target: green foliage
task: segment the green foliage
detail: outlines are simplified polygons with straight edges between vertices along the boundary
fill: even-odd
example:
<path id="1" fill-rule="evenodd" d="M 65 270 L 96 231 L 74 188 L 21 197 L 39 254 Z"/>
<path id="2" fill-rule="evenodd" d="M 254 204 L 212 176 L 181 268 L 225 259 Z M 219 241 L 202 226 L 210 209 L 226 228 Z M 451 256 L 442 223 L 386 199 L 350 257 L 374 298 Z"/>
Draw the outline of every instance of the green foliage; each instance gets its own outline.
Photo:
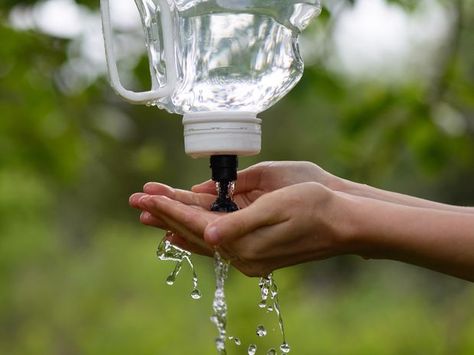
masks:
<path id="1" fill-rule="evenodd" d="M 31 1 L 3 1 L 0 7 L 0 251 L 0 354 L 214 354 L 213 341 L 216 332 L 208 320 L 213 287 L 211 264 L 206 258 L 197 258 L 203 299 L 197 302 L 190 299 L 190 274 L 185 270 L 173 289 L 163 283 L 172 265 L 155 261 L 154 252 L 162 233 L 139 225 L 136 213 L 127 207 L 127 197 L 151 179 L 185 188 L 210 177 L 206 161 L 186 158 L 182 146 L 182 126 L 176 117 L 153 108 L 128 105 L 117 98 L 102 76 L 79 90 L 69 90 L 61 71 L 72 57 L 71 42 L 32 31 L 21 31 L 8 26 L 8 14 L 12 7 L 38 3 Z M 281 102 L 264 114 L 263 151 L 260 156 L 240 159 L 242 168 L 261 160 L 312 160 L 335 174 L 383 187 L 453 203 L 474 205 L 474 50 L 474 11 L 473 0 L 446 2 L 453 14 L 453 35 L 440 53 L 440 64 L 427 84 L 410 79 L 402 85 L 353 80 L 329 70 L 324 64 L 325 51 L 308 67 L 300 84 Z M 461 281 L 390 262 L 369 262 L 346 257 L 276 272 L 289 341 L 296 354 L 474 354 L 474 290 Z M 230 307 L 229 333 L 240 336 L 245 342 L 256 341 L 255 326 L 262 321 L 270 328 L 277 323 L 256 307 L 258 296 L 257 281 L 232 272 L 227 290 Z M 329 31 L 338 16 L 325 9 L 317 30 Z M 146 62 L 142 58 L 134 72 L 139 83 L 147 83 Z M 281 341 L 276 331 L 257 345 L 264 349 Z M 396 1 L 409 11 L 415 10 L 416 2 Z M 80 0 L 80 4 L 96 9 L 99 1 Z M 230 353 L 245 353 L 230 346 Z"/>

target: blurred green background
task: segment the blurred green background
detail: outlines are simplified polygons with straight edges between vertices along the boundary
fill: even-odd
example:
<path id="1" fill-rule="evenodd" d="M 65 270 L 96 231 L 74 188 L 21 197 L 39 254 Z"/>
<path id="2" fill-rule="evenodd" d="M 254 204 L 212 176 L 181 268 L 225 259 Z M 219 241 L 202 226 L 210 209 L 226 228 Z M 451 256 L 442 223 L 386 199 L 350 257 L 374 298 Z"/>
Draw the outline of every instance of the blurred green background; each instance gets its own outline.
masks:
<path id="1" fill-rule="evenodd" d="M 112 354 L 213 354 L 215 330 L 209 320 L 214 281 L 211 260 L 194 256 L 204 297 L 198 301 L 190 299 L 191 281 L 187 268 L 173 288 L 163 282 L 174 265 L 157 261 L 154 253 L 163 233 L 138 224 L 138 214 L 127 206 L 128 197 L 150 179 L 185 188 L 210 177 L 207 160 L 192 160 L 184 152 L 180 119 L 155 108 L 128 105 L 113 93 L 106 80 L 97 0 L 70 0 L 24 1 L 2 0 L 0 12 L 0 354 L 16 355 L 39 354 Z M 323 13 L 309 28 L 300 42 L 307 66 L 303 79 L 285 99 L 263 114 L 263 153 L 240 161 L 242 168 L 263 160 L 309 160 L 342 177 L 387 189 L 453 204 L 474 205 L 474 0 L 387 1 L 383 0 L 326 1 Z M 365 261 L 357 257 L 342 257 L 275 272 L 288 338 L 294 354 L 474 354 L 474 285 L 426 270 L 390 261 Z M 280 344 L 279 332 L 273 331 L 261 342 L 256 339 L 255 326 L 264 322 L 270 330 L 278 324 L 258 309 L 257 279 L 250 279 L 232 270 L 227 285 L 229 308 L 229 333 L 240 336 L 245 346 L 255 341 L 261 350 Z M 147 87 L 147 67 L 142 48 L 132 41 L 139 31 L 124 19 L 121 28 L 125 48 L 122 65 L 132 86 Z M 244 354 L 246 348 L 229 345 L 230 354 Z"/>

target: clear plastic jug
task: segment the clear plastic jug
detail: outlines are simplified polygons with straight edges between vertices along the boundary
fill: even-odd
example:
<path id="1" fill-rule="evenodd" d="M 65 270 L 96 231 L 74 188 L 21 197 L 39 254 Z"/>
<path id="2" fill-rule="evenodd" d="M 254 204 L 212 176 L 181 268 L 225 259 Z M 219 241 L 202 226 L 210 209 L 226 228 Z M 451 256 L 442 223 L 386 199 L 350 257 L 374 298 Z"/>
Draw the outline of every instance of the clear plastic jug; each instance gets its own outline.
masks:
<path id="1" fill-rule="evenodd" d="M 111 85 L 120 96 L 132 103 L 155 105 L 170 112 L 184 115 L 185 152 L 194 157 L 225 154 L 238 155 L 252 155 L 260 152 L 261 140 L 261 122 L 256 115 L 275 103 L 291 90 L 303 74 L 303 64 L 298 47 L 298 36 L 312 18 L 320 13 L 319 0 L 289 0 L 285 1 L 243 0 L 135 0 L 143 25 L 150 66 L 152 89 L 148 91 L 138 93 L 125 89 L 120 82 L 114 53 L 110 21 L 109 0 L 101 0 L 101 6 L 106 53 Z"/>

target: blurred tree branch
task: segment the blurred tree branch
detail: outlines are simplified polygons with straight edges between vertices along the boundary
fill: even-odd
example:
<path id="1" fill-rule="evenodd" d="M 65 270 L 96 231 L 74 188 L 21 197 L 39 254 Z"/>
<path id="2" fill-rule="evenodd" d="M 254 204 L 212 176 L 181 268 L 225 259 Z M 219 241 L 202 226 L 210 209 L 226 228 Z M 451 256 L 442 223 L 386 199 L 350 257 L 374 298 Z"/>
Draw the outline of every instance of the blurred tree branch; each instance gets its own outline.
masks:
<path id="1" fill-rule="evenodd" d="M 474 136 L 474 104 L 470 105 L 465 102 L 460 102 L 458 93 L 451 92 L 457 88 L 452 86 L 462 86 L 466 85 L 474 89 L 473 81 L 469 81 L 469 67 L 468 73 L 464 73 L 464 68 L 465 62 L 472 67 L 472 62 L 464 56 L 470 52 L 468 48 L 465 54 L 463 37 L 468 35 L 473 15 L 473 11 L 472 7 L 467 6 L 466 0 L 453 0 L 450 4 L 453 21 L 450 33 L 442 49 L 441 49 L 436 71 L 427 92 L 426 101 L 432 111 L 438 104 L 443 101 L 448 103 L 458 111 L 465 123 L 466 131 L 469 135 Z M 469 42 L 469 38 L 466 42 Z"/>
<path id="2" fill-rule="evenodd" d="M 443 99 L 450 85 L 450 80 L 452 77 L 454 68 L 456 64 L 459 53 L 464 18 L 463 14 L 464 0 L 454 0 L 451 5 L 452 9 L 453 19 L 452 27 L 449 36 L 447 36 L 445 44 L 438 61 L 438 68 L 434 76 L 428 92 L 427 102 L 431 105 L 434 105 Z"/>

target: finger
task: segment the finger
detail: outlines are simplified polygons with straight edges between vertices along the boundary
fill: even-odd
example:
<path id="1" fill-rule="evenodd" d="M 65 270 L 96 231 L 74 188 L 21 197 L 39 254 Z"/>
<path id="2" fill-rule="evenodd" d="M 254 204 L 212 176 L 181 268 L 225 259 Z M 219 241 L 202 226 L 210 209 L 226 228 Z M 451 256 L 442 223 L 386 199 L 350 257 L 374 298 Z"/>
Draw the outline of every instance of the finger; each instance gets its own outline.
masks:
<path id="1" fill-rule="evenodd" d="M 204 248 L 191 242 L 189 242 L 184 238 L 173 232 L 168 232 L 165 238 L 173 244 L 181 248 L 197 254 L 208 256 L 213 254 L 211 248 Z M 161 219 L 155 217 L 150 213 L 146 211 L 143 211 L 140 216 L 140 222 L 148 226 L 152 226 L 168 231 L 173 227 L 166 223 Z"/>
<path id="2" fill-rule="evenodd" d="M 245 169 L 238 172 L 237 176 L 237 180 L 235 186 L 234 194 L 244 193 L 250 191 L 260 188 L 262 178 L 262 174 L 264 170 L 265 163 L 261 163 L 256 165 L 255 165 Z"/>
<path id="3" fill-rule="evenodd" d="M 271 162 L 264 162 L 256 165 L 251 166 L 238 172 L 235 187 L 234 194 L 244 193 L 252 190 L 259 189 L 261 185 L 262 175 L 265 169 L 273 163 Z M 200 184 L 193 186 L 191 190 L 198 193 L 203 193 L 216 194 L 215 181 L 209 180 Z"/>
<path id="4" fill-rule="evenodd" d="M 188 229 L 187 227 L 180 224 L 173 220 L 163 216 L 163 219 L 167 225 L 169 229 L 173 231 L 187 241 L 189 249 L 192 245 L 194 250 L 195 246 L 201 249 L 211 249 L 203 240 L 201 235 L 197 235 Z"/>
<path id="5" fill-rule="evenodd" d="M 133 193 L 129 198 L 129 205 L 134 208 L 139 208 L 139 201 L 142 197 L 146 195 L 145 193 Z"/>
<path id="6" fill-rule="evenodd" d="M 169 230 L 169 227 L 163 220 L 152 215 L 150 212 L 146 211 L 142 211 L 140 215 L 140 222 L 145 225 L 152 226 L 165 230 Z"/>
<path id="7" fill-rule="evenodd" d="M 164 196 L 152 196 L 148 195 L 141 198 L 140 203 L 141 208 L 149 212 L 156 217 L 160 218 L 164 222 L 192 242 L 203 247 L 208 247 L 201 238 L 212 214 L 202 209 L 186 205 L 178 201 L 173 200 Z"/>
<path id="8" fill-rule="evenodd" d="M 172 198 L 174 189 L 168 185 L 156 182 L 147 182 L 143 187 L 143 191 L 148 194 L 153 195 L 163 195 Z"/>
<path id="9" fill-rule="evenodd" d="M 192 185 L 191 191 L 195 192 L 196 193 L 204 193 L 216 195 L 217 194 L 216 187 L 216 182 L 212 180 L 208 180 L 204 182 L 193 186 Z"/>
<path id="10" fill-rule="evenodd" d="M 205 193 L 198 193 L 179 189 L 175 189 L 167 185 L 155 182 L 151 182 L 144 185 L 144 192 L 151 195 L 158 195 L 165 196 L 171 199 L 179 201 L 187 205 L 193 205 L 202 207 L 208 210 L 215 199 L 215 196 Z"/>
<path id="11" fill-rule="evenodd" d="M 195 244 L 189 242 L 183 237 L 175 233 L 171 232 L 168 233 L 170 234 L 167 233 L 166 239 L 170 241 L 173 245 L 175 245 L 180 248 L 196 254 L 207 256 L 212 256 L 213 254 L 212 250 L 209 248 L 203 248 Z"/>
<path id="12" fill-rule="evenodd" d="M 180 224 L 184 226 L 189 230 L 197 235 L 202 234 L 203 231 L 208 222 L 204 216 L 206 212 L 209 214 L 211 213 L 193 206 L 189 206 L 165 196 L 153 196 L 149 195 L 141 198 L 140 201 L 140 208 L 149 212 L 154 216 L 166 221 L 172 221 L 176 224 Z"/>
<path id="13" fill-rule="evenodd" d="M 231 260 L 231 264 L 236 268 L 247 276 L 252 277 L 266 277 L 272 272 L 276 270 L 281 268 L 299 264 L 315 260 L 313 253 L 309 252 L 303 252 L 302 254 L 296 255 L 292 255 L 288 257 L 282 256 L 278 256 L 271 258 L 264 258 L 256 260 L 247 260 L 239 259 Z"/>
<path id="14" fill-rule="evenodd" d="M 216 245 L 224 242 L 228 242 L 243 236 L 259 228 L 282 222 L 283 218 L 282 210 L 279 203 L 275 203 L 273 198 L 267 198 L 268 194 L 264 198 L 260 198 L 248 207 L 240 210 L 220 217 L 207 225 L 203 235 L 206 242 L 212 245 Z"/>
<path id="15" fill-rule="evenodd" d="M 187 242 L 184 238 L 174 233 L 170 233 L 172 234 L 167 235 L 167 239 L 174 244 L 183 248 L 191 252 L 196 253 L 202 255 L 208 256 L 212 255 L 212 250 L 209 248 L 204 248 L 191 242 Z M 153 226 L 165 230 L 169 230 L 170 226 L 161 219 L 154 216 L 148 211 L 142 211 L 140 218 L 140 222 L 144 224 L 149 226 Z M 142 193 L 136 193 L 132 200 L 134 205 L 137 205 L 139 199 L 147 194 Z"/>
<path id="16" fill-rule="evenodd" d="M 212 179 L 201 184 L 193 186 L 191 190 L 195 193 L 210 194 L 208 195 L 213 197 L 210 200 L 212 204 L 216 198 L 216 183 Z M 259 192 L 255 193 L 253 192 L 249 194 L 245 195 L 235 194 L 235 190 L 233 200 L 239 207 L 243 207 L 249 205 L 250 201 L 254 201 L 261 195 Z"/>
<path id="17" fill-rule="evenodd" d="M 293 244 L 292 244 L 288 245 L 288 239 L 293 240 L 293 229 L 288 221 L 281 221 L 281 222 L 256 228 L 246 234 L 229 242 L 226 238 L 226 243 L 221 243 L 222 248 L 230 247 L 237 255 L 244 259 L 251 260 L 261 260 L 278 256 L 285 256 L 289 253 L 292 253 L 296 246 L 294 244 L 298 245 L 298 241 L 293 241 Z"/>

